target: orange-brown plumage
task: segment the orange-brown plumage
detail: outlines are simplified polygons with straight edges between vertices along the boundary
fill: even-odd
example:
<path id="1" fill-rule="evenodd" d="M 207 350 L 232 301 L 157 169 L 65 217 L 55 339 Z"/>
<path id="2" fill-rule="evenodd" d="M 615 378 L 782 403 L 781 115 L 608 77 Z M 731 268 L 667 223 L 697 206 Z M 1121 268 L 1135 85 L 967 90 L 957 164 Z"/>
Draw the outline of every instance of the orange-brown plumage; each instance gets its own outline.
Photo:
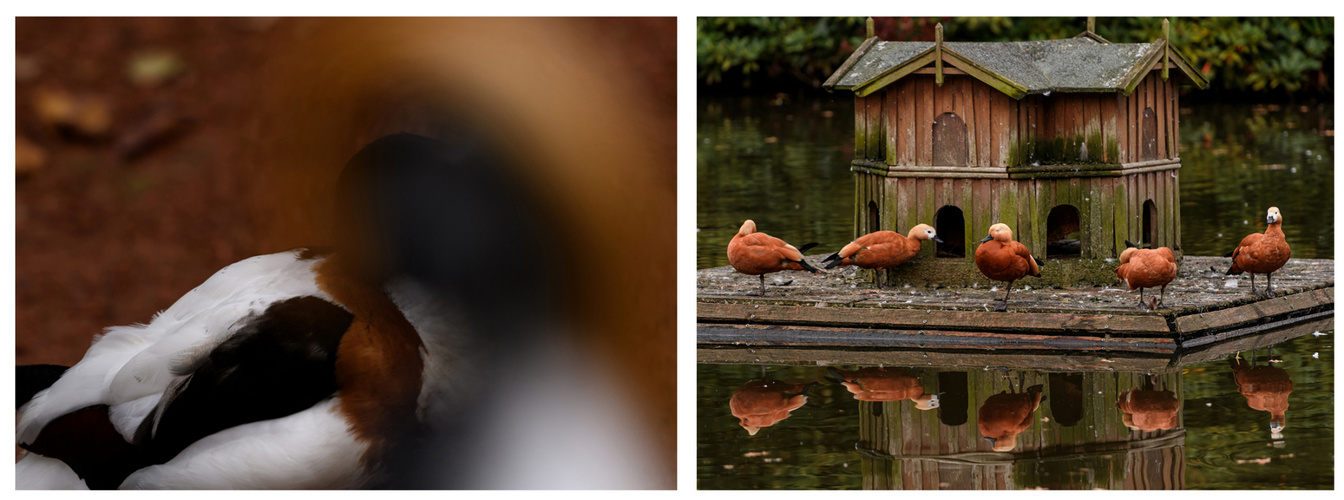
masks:
<path id="1" fill-rule="evenodd" d="M 1172 391 L 1145 390 L 1133 387 L 1131 390 L 1121 393 L 1116 405 L 1123 412 L 1122 421 L 1130 429 L 1149 431 L 1172 429 L 1177 426 L 1180 403 Z"/>
<path id="2" fill-rule="evenodd" d="M 1034 412 L 1039 406 L 1042 398 L 1042 384 L 1029 387 L 1024 393 L 1013 393 L 1006 391 L 989 397 L 979 409 L 977 425 L 981 434 L 990 439 L 994 450 L 1002 452 L 1010 451 L 1016 447 L 1017 435 L 1031 426 Z"/>
<path id="3" fill-rule="evenodd" d="M 996 309 L 1006 310 L 1007 299 L 1013 282 L 1026 276 L 1040 276 L 1038 261 L 1030 253 L 1026 246 L 1013 240 L 1013 233 L 1007 225 L 999 223 L 991 226 L 988 235 L 976 249 L 974 259 L 978 269 L 987 277 L 993 280 L 1008 282 L 1008 291 L 1005 295 L 1002 306 Z"/>
<path id="4" fill-rule="evenodd" d="M 1282 217 L 1277 207 L 1269 207 L 1266 219 L 1268 226 L 1264 233 L 1250 234 L 1244 238 L 1231 254 L 1234 264 L 1228 269 L 1227 274 L 1251 273 L 1252 292 L 1255 293 L 1254 274 L 1267 274 L 1266 294 L 1271 293 L 1272 273 L 1281 268 L 1291 257 L 1291 250 L 1281 229 Z"/>
<path id="5" fill-rule="evenodd" d="M 1120 258 L 1121 265 L 1116 269 L 1117 276 L 1127 282 L 1129 290 L 1140 289 L 1140 295 L 1139 300 L 1142 306 L 1142 294 L 1144 288 L 1161 287 L 1163 300 L 1165 292 L 1165 286 L 1171 282 L 1177 274 L 1178 267 L 1175 261 L 1174 254 L 1170 248 L 1162 247 L 1155 249 L 1143 249 L 1132 246 L 1122 252 Z"/>
<path id="6" fill-rule="evenodd" d="M 1250 408 L 1271 413 L 1271 433 L 1277 438 L 1286 426 L 1286 411 L 1289 406 L 1288 398 L 1294 387 L 1286 370 L 1270 366 L 1255 366 L 1236 356 L 1232 363 L 1234 374 L 1234 380 L 1238 387 L 1238 391 L 1245 397 Z"/>
<path id="7" fill-rule="evenodd" d="M 900 401 L 908 399 L 915 401 L 918 409 L 925 410 L 938 407 L 938 396 L 934 394 L 925 394 L 923 381 L 899 368 L 867 367 L 857 370 L 843 370 L 831 368 L 830 373 L 840 379 L 842 384 L 853 394 L 855 399 L 861 401 Z"/>
<path id="8" fill-rule="evenodd" d="M 729 403 L 731 414 L 740 419 L 740 425 L 752 435 L 756 434 L 760 428 L 771 426 L 789 417 L 790 412 L 801 407 L 808 401 L 804 392 L 809 384 L 791 384 L 779 381 L 758 379 L 749 381 L 738 389 L 732 396 Z"/>
<path id="9" fill-rule="evenodd" d="M 779 239 L 762 232 L 757 232 L 755 222 L 747 219 L 741 227 L 738 233 L 734 235 L 727 248 L 727 254 L 731 267 L 744 274 L 761 276 L 761 295 L 764 295 L 764 274 L 788 270 L 804 270 L 814 272 L 819 271 L 805 262 L 801 250 Z"/>
<path id="10" fill-rule="evenodd" d="M 354 315 L 353 321 L 339 343 L 334 370 L 340 396 L 339 407 L 357 438 L 370 443 L 362 459 L 368 463 L 375 463 L 385 450 L 384 443 L 393 440 L 410 429 L 416 420 L 417 402 L 422 386 L 423 361 L 422 357 L 423 343 L 418 333 L 397 307 L 382 291 L 355 278 L 348 272 L 347 265 L 340 255 L 335 255 L 315 266 L 317 286 Z"/>
<path id="11" fill-rule="evenodd" d="M 841 266 L 856 266 L 861 268 L 881 270 L 899 265 L 912 258 L 920 252 L 922 240 L 933 240 L 937 238 L 935 229 L 925 224 L 919 224 L 910 229 L 908 236 L 892 231 L 879 231 L 863 235 L 845 246 L 838 252 L 824 260 L 831 263 L 826 266 L 828 269 Z"/>

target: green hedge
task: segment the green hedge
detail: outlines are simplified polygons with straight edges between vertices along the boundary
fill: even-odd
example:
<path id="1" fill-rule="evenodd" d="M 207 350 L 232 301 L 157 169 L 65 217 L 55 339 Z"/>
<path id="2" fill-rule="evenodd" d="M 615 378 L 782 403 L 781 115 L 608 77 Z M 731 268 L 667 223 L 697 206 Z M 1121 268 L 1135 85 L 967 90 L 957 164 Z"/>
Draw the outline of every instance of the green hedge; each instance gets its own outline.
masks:
<path id="1" fill-rule="evenodd" d="M 1279 95 L 1307 94 L 1331 96 L 1333 88 L 1333 18 L 1273 18 L 1171 18 L 1173 43 L 1211 81 L 1211 89 L 1222 92 Z M 818 87 L 865 37 L 865 18 L 700 18 L 697 22 L 698 78 L 703 86 L 725 89 L 763 87 L 775 88 Z M 945 39 L 953 41 L 1009 41 L 1072 37 L 1085 29 L 1086 18 L 982 18 L 874 18 L 878 37 L 885 40 L 933 40 L 933 26 L 940 21 L 944 25 Z M 1097 18 L 1097 34 L 1113 42 L 1149 42 L 1161 36 L 1161 18 Z"/>

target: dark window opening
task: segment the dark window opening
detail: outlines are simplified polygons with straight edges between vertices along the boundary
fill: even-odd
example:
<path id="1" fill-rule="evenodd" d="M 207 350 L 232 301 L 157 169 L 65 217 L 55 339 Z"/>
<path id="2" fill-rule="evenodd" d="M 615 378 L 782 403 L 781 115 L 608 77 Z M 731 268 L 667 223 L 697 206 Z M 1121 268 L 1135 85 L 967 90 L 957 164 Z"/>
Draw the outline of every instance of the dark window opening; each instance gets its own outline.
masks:
<path id="1" fill-rule="evenodd" d="M 1141 242 L 1136 242 L 1142 246 L 1156 246 L 1155 237 L 1155 232 L 1157 225 L 1157 210 L 1153 201 L 1149 198 L 1143 205 Z"/>
<path id="2" fill-rule="evenodd" d="M 933 166 L 966 166 L 968 162 L 967 128 L 962 118 L 953 113 L 943 113 L 937 117 L 932 126 Z"/>
<path id="3" fill-rule="evenodd" d="M 1082 389 L 1083 377 L 1082 373 L 1052 373 L 1048 375 L 1049 387 L 1049 403 L 1055 422 L 1064 427 L 1070 427 L 1082 420 L 1085 406 Z"/>
<path id="4" fill-rule="evenodd" d="M 868 202 L 868 228 L 867 232 L 874 232 L 880 230 L 880 226 L 879 213 L 877 203 L 873 201 Z"/>
<path id="5" fill-rule="evenodd" d="M 943 240 L 943 243 L 935 243 L 936 257 L 943 258 L 965 258 L 965 225 L 963 213 L 959 207 L 949 205 L 941 208 L 936 212 L 933 225 L 939 238 Z"/>
<path id="6" fill-rule="evenodd" d="M 969 404 L 968 376 L 966 372 L 958 371 L 938 372 L 938 390 L 941 394 L 939 398 L 938 418 L 944 424 L 950 426 L 964 425 L 968 420 Z"/>
<path id="7" fill-rule="evenodd" d="M 1080 213 L 1078 209 L 1070 205 L 1060 205 L 1053 208 L 1049 213 L 1047 219 L 1047 238 L 1046 253 L 1048 258 L 1076 258 L 1081 256 L 1081 238 Z"/>
<path id="8" fill-rule="evenodd" d="M 1140 146 L 1142 160 L 1153 160 L 1157 159 L 1157 123 L 1155 114 L 1152 108 L 1145 108 L 1143 114 L 1142 122 L 1141 139 L 1142 144 Z"/>

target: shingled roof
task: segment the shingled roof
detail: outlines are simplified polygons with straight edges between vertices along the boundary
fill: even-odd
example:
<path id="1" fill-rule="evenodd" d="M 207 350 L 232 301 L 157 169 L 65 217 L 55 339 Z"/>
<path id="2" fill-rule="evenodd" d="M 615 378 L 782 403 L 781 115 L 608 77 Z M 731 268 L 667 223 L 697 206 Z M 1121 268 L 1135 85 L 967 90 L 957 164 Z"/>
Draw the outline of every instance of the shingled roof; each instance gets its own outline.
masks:
<path id="1" fill-rule="evenodd" d="M 1160 39 L 1152 43 L 1107 43 L 1091 36 L 1080 36 L 1076 38 L 1020 42 L 943 42 L 940 50 L 944 63 L 975 77 L 1015 98 L 1027 95 L 1054 92 L 1130 92 L 1148 71 L 1161 68 L 1166 40 Z M 870 37 L 822 86 L 829 90 L 851 90 L 860 95 L 868 95 L 920 68 L 934 63 L 938 47 L 935 42 L 912 42 L 880 41 Z M 1173 48 L 1168 53 L 1172 75 L 1182 75 L 1192 84 L 1204 89 L 1208 82 Z"/>

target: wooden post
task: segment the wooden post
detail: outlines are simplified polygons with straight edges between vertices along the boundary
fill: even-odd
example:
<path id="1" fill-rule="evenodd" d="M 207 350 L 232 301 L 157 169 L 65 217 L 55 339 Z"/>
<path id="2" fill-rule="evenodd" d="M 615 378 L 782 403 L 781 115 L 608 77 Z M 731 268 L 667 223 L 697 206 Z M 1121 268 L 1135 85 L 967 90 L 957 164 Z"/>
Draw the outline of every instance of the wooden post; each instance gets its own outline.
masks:
<path id="1" fill-rule="evenodd" d="M 873 17 L 868 17 L 866 21 L 866 38 L 871 38 L 875 36 L 875 25 Z"/>
<path id="2" fill-rule="evenodd" d="M 1087 19 L 1087 31 L 1094 34 L 1096 33 L 1095 28 L 1095 17 L 1089 16 Z"/>
<path id="3" fill-rule="evenodd" d="M 1163 61 L 1162 76 L 1163 80 L 1168 80 L 1169 55 L 1170 47 L 1169 24 L 1168 20 L 1164 18 L 1162 26 L 1164 44 L 1163 53 Z"/>
<path id="4" fill-rule="evenodd" d="M 942 70 L 943 63 L 942 58 L 943 28 L 941 23 L 937 23 L 935 27 L 936 38 L 935 59 L 936 74 L 935 75 L 935 83 L 939 86 L 943 85 L 944 78 Z"/>

